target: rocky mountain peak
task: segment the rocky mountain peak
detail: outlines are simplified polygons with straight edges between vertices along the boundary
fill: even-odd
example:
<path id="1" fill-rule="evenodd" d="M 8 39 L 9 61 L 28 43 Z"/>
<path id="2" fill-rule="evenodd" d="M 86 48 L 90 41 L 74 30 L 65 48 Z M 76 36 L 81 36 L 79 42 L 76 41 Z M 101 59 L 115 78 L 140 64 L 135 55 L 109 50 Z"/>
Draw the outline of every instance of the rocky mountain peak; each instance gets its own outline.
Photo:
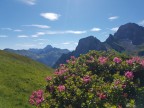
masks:
<path id="1" fill-rule="evenodd" d="M 144 43 L 144 27 L 138 25 L 134 23 L 127 23 L 127 24 L 120 26 L 118 30 L 114 35 L 114 37 L 118 40 L 127 39 L 131 40 L 134 45 L 139 45 L 143 43 Z"/>
<path id="2" fill-rule="evenodd" d="M 76 48 L 76 53 L 86 53 L 90 50 L 106 50 L 105 46 L 101 43 L 103 42 L 100 42 L 97 38 L 93 36 L 90 36 L 79 40 L 78 46 Z"/>
<path id="3" fill-rule="evenodd" d="M 54 48 L 50 45 L 47 45 L 44 49 L 44 50 L 48 50 Z"/>

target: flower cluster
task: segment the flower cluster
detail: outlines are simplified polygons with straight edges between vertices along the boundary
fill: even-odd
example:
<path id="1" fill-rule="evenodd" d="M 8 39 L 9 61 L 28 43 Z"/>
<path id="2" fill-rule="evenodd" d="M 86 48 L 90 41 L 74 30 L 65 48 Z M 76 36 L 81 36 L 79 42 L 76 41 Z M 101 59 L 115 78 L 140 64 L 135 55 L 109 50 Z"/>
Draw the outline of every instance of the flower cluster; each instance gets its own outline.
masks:
<path id="1" fill-rule="evenodd" d="M 91 80 L 90 76 L 87 75 L 83 77 L 83 82 L 86 83 L 90 82 Z"/>
<path id="2" fill-rule="evenodd" d="M 59 85 L 58 88 L 59 92 L 61 92 L 65 90 L 65 86 L 63 85 Z"/>
<path id="3" fill-rule="evenodd" d="M 99 57 L 98 59 L 101 65 L 102 63 L 102 65 L 105 64 L 107 62 L 108 58 L 104 57 Z"/>
<path id="4" fill-rule="evenodd" d="M 128 71 L 125 73 L 125 77 L 129 79 L 133 79 L 134 76 L 133 73 L 134 72 Z"/>
<path id="5" fill-rule="evenodd" d="M 44 100 L 43 94 L 43 90 L 37 90 L 39 91 L 34 91 L 30 97 L 29 102 L 31 104 L 37 106 L 41 104 Z"/>
<path id="6" fill-rule="evenodd" d="M 122 61 L 120 58 L 116 57 L 114 57 L 113 61 L 116 63 L 121 63 Z"/>

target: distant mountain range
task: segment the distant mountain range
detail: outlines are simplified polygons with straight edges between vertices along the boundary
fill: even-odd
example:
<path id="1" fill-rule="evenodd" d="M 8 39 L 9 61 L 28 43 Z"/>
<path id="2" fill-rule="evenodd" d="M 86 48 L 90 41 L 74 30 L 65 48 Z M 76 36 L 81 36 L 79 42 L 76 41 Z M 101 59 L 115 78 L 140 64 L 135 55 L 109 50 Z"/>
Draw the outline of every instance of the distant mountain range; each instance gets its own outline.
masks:
<path id="1" fill-rule="evenodd" d="M 131 55 L 136 55 L 143 56 L 144 54 L 144 27 L 138 25 L 134 23 L 127 23 L 127 24 L 120 26 L 118 30 L 114 35 L 110 34 L 108 38 L 107 38 L 105 42 L 100 42 L 96 37 L 92 36 L 87 37 L 79 40 L 78 46 L 76 47 L 75 51 L 71 52 L 70 52 L 67 54 L 63 54 L 58 60 L 54 66 L 55 67 L 57 67 L 59 64 L 67 62 L 65 61 L 71 58 L 70 57 L 70 56 L 74 56 L 78 57 L 81 54 L 85 54 L 90 50 L 99 50 L 97 51 L 105 50 L 105 51 L 113 49 L 119 52 L 125 52 Z"/>
<path id="2" fill-rule="evenodd" d="M 33 59 L 34 60 L 35 60 L 44 64 L 48 66 L 51 66 L 52 67 L 55 63 L 61 56 L 62 54 L 66 54 L 70 52 L 69 50 L 65 49 L 56 48 L 51 46 L 52 45 L 48 45 L 43 49 L 37 49 L 21 50 L 5 49 L 3 50 L 5 51 L 15 53 L 21 55 L 26 56 Z"/>

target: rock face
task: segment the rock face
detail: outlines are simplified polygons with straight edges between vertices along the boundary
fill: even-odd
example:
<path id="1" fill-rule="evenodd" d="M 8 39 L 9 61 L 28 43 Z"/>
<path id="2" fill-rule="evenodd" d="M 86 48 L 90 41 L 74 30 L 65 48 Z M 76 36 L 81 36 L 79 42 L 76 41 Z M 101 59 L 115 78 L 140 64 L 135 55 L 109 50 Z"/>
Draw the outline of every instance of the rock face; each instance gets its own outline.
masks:
<path id="1" fill-rule="evenodd" d="M 103 44 L 103 43 L 99 41 L 96 37 L 90 36 L 79 40 L 79 43 L 77 47 L 76 48 L 75 52 L 77 55 L 81 54 L 85 54 L 86 53 L 90 50 L 106 50 L 106 48 Z"/>
<path id="2" fill-rule="evenodd" d="M 73 56 L 77 57 L 81 54 L 85 54 L 91 50 L 99 50 L 97 51 L 103 50 L 107 50 L 104 44 L 97 39 L 97 38 L 93 36 L 90 36 L 79 40 L 78 47 L 77 45 L 76 50 L 67 54 L 63 54 L 58 60 L 54 66 L 55 68 L 59 66 L 59 64 L 67 63 L 66 62 L 66 60 L 70 59 L 71 56 Z"/>
<path id="3" fill-rule="evenodd" d="M 61 56 L 63 54 L 65 54 L 71 51 L 67 50 L 68 49 L 61 49 L 52 47 L 51 45 L 47 45 L 44 49 L 36 49 L 22 50 L 5 49 L 4 50 L 6 51 L 15 53 L 21 55 L 26 56 L 33 59 L 34 60 L 35 60 L 44 64 L 48 66 L 51 66 L 52 67 L 55 63 Z"/>
<path id="4" fill-rule="evenodd" d="M 113 49 L 119 52 L 121 52 L 125 50 L 124 48 L 117 43 L 117 41 L 114 37 L 114 36 L 110 34 L 108 38 L 107 38 L 105 42 L 105 47 L 106 45 L 107 49 Z"/>
<path id="5" fill-rule="evenodd" d="M 120 26 L 117 32 L 113 35 L 110 34 L 108 38 L 107 38 L 105 42 L 101 42 L 96 38 L 92 36 L 87 37 L 79 40 L 79 43 L 77 47 L 76 46 L 76 50 L 67 54 L 63 54 L 58 60 L 54 66 L 55 67 L 57 67 L 59 64 L 67 62 L 65 61 L 71 58 L 70 57 L 70 56 L 74 56 L 78 57 L 80 54 L 84 54 L 88 52 L 90 50 L 108 50 L 112 49 L 117 51 L 120 52 L 124 52 L 124 51 L 129 54 L 138 55 L 144 55 L 144 27 L 138 25 L 134 23 L 127 23 L 127 24 Z"/>
<path id="6" fill-rule="evenodd" d="M 144 27 L 138 25 L 134 23 L 127 23 L 127 24 L 120 26 L 118 30 L 114 35 L 115 38 L 117 38 L 115 39 L 119 41 L 123 39 L 127 39 L 131 40 L 133 45 L 139 45 L 143 43 L 144 43 Z"/>

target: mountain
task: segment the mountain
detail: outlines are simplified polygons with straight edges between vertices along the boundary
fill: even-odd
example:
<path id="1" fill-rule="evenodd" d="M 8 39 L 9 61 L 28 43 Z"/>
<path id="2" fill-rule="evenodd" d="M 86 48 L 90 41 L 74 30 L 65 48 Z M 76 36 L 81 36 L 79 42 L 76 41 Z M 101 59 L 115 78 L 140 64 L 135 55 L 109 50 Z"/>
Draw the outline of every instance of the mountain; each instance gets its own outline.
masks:
<path id="1" fill-rule="evenodd" d="M 120 26 L 118 30 L 114 35 L 110 35 L 106 41 L 104 42 L 113 49 L 120 52 L 124 52 L 124 51 L 129 54 L 134 55 L 142 55 L 141 51 L 142 53 L 144 50 L 144 27 L 138 25 L 134 23 L 127 23 L 127 24 Z M 118 46 L 120 47 L 117 47 Z"/>
<path id="2" fill-rule="evenodd" d="M 45 66 L 44 65 L 37 62 L 26 57 L 19 55 L 0 50 L 0 108 L 33 108 L 29 105 L 28 101 L 29 97 L 33 90 L 36 90 L 40 88 L 43 89 L 43 85 L 46 84 L 45 77 L 52 74 L 52 69 Z"/>
<path id="3" fill-rule="evenodd" d="M 64 54 L 61 56 L 53 67 L 58 67 L 60 63 L 61 64 L 62 64 L 66 62 L 66 60 L 70 59 L 71 56 L 73 56 L 77 57 L 81 54 L 85 54 L 91 50 L 98 50 L 98 51 L 102 50 L 106 50 L 106 48 L 103 43 L 99 41 L 96 37 L 92 36 L 90 36 L 79 40 L 78 47 L 77 45 L 76 50 L 67 54 Z"/>
<path id="4" fill-rule="evenodd" d="M 6 51 L 15 53 L 20 55 L 27 56 L 27 57 L 32 58 L 32 59 L 42 63 L 48 66 L 51 66 L 52 67 L 62 54 L 65 54 L 69 52 L 69 50 L 65 49 L 61 49 L 50 46 L 52 45 L 48 45 L 43 49 L 36 49 L 22 50 L 5 49 L 4 50 Z"/>
<path id="5" fill-rule="evenodd" d="M 67 54 L 63 54 L 58 60 L 54 66 L 55 67 L 57 67 L 59 64 L 67 62 L 65 61 L 71 58 L 70 57 L 70 56 L 74 56 L 78 57 L 80 54 L 84 54 L 88 52 L 90 50 L 115 50 L 119 52 L 123 52 L 127 53 L 131 55 L 137 55 L 144 56 L 144 27 L 138 25 L 134 23 L 128 23 L 119 27 L 118 31 L 115 33 L 113 34 L 115 35 L 110 34 L 108 38 L 107 38 L 105 42 L 101 42 L 96 38 L 92 36 L 91 36 L 81 39 L 80 40 L 77 47 L 76 47 L 75 51 L 71 52 Z"/>

